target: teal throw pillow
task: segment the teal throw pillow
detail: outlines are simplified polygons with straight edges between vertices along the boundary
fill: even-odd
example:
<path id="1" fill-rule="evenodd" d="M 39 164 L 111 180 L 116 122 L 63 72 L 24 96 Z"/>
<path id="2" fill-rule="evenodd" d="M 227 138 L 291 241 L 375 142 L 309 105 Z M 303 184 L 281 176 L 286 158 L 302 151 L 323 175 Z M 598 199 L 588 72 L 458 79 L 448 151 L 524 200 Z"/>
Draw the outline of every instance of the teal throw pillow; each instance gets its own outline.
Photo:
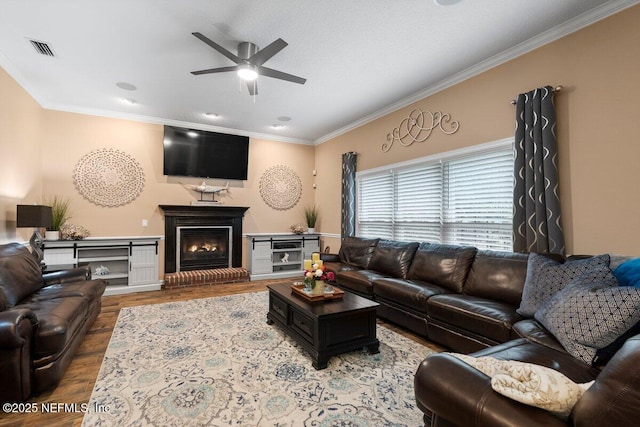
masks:
<path id="1" fill-rule="evenodd" d="M 624 262 L 617 267 L 613 272 L 614 275 L 618 281 L 620 286 L 629 286 L 640 287 L 640 258 L 635 258 Z"/>

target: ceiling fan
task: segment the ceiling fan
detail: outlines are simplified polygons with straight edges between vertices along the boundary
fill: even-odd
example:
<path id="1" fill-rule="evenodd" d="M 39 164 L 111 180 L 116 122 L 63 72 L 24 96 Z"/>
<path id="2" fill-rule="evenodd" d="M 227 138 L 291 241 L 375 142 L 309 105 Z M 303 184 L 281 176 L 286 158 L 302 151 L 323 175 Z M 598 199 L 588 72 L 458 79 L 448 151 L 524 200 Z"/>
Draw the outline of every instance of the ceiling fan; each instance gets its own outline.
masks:
<path id="1" fill-rule="evenodd" d="M 280 38 L 270 44 L 263 49 L 259 50 L 255 44 L 248 42 L 240 42 L 238 45 L 238 54 L 236 55 L 198 32 L 194 32 L 193 35 L 238 65 L 234 66 L 224 67 L 193 71 L 190 73 L 197 75 L 226 72 L 236 71 L 241 78 L 247 81 L 247 85 L 250 95 L 256 95 L 258 92 L 256 80 L 259 75 L 270 77 L 304 85 L 307 79 L 262 66 L 262 65 L 288 45 L 285 41 Z"/>

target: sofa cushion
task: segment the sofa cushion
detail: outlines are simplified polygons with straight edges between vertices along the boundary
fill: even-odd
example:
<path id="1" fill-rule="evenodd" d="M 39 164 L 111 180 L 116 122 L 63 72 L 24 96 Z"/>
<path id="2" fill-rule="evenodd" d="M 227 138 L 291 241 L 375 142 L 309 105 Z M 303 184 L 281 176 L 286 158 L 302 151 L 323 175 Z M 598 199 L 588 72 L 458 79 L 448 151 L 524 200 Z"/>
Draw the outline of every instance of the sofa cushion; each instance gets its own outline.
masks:
<path id="1" fill-rule="evenodd" d="M 373 281 L 379 279 L 384 278 L 385 276 L 377 272 L 369 270 L 349 270 L 338 272 L 335 277 L 337 285 L 340 287 L 368 297 L 373 297 Z"/>
<path id="2" fill-rule="evenodd" d="M 34 257 L 24 245 L 17 243 L 12 243 L 0 246 L 0 290 L 2 297 L 0 300 L 6 308 L 13 307 L 27 296 L 40 289 L 44 284 L 42 277 L 42 272 Z"/>
<path id="3" fill-rule="evenodd" d="M 464 287 L 464 293 L 470 295 L 508 303 L 516 307 L 520 304 L 523 289 L 526 277 L 528 254 L 502 252 L 486 250 L 479 250 L 476 255 Z"/>
<path id="4" fill-rule="evenodd" d="M 354 237 L 346 237 L 342 242 L 339 252 L 340 261 L 345 264 L 351 264 L 366 270 L 367 268 L 374 250 L 379 240 L 380 239 L 369 239 Z"/>
<path id="5" fill-rule="evenodd" d="M 446 323 L 471 332 L 498 342 L 504 342 L 511 339 L 511 333 L 512 325 L 523 318 L 515 312 L 515 306 L 501 302 L 467 295 L 455 294 L 442 294 L 433 296 L 427 300 L 427 311 L 430 318 L 437 319 Z"/>
<path id="6" fill-rule="evenodd" d="M 555 295 L 542 307 L 535 314 L 535 318 L 552 333 L 569 353 L 589 364 L 593 363 L 597 349 L 605 347 L 613 342 L 626 331 L 635 325 L 640 319 L 640 288 L 611 286 L 609 282 L 584 284 L 578 279 Z"/>
<path id="7" fill-rule="evenodd" d="M 461 293 L 463 286 L 475 257 L 477 249 L 470 246 L 461 246 L 434 244 L 425 242 L 420 244 L 414 256 L 407 278 L 440 286 L 455 292 Z"/>
<path id="8" fill-rule="evenodd" d="M 533 319 L 526 319 L 516 322 L 513 326 L 513 331 L 516 336 L 527 339 L 532 342 L 562 351 L 565 351 L 563 347 L 558 340 L 537 321 Z"/>
<path id="9" fill-rule="evenodd" d="M 373 281 L 373 293 L 377 299 L 392 301 L 396 305 L 402 306 L 421 313 L 427 313 L 427 300 L 432 296 L 450 292 L 450 291 L 438 286 L 423 282 L 411 280 L 407 280 L 395 278 L 384 278 Z"/>
<path id="10" fill-rule="evenodd" d="M 344 264 L 340 262 L 323 262 L 323 270 L 326 272 L 333 272 L 335 276 L 335 274 L 341 271 L 361 270 L 361 268 L 354 265 L 348 264 Z"/>
<path id="11" fill-rule="evenodd" d="M 380 240 L 376 246 L 369 264 L 368 269 L 393 277 L 400 278 L 406 278 L 408 272 L 414 255 L 419 244 L 415 242 L 399 242 L 387 240 Z"/>
<path id="12" fill-rule="evenodd" d="M 529 258 L 526 279 L 521 302 L 517 312 L 526 317 L 533 317 L 537 310 L 541 307 L 554 295 L 568 285 L 571 281 L 580 277 L 582 284 L 598 282 L 605 280 L 615 283 L 615 279 L 609 267 L 610 258 L 608 254 L 561 263 L 538 254 L 532 253 Z"/>
<path id="13" fill-rule="evenodd" d="M 29 308 L 33 311 L 38 319 L 39 324 L 34 341 L 34 360 L 50 357 L 54 358 L 70 344 L 84 323 L 88 312 L 89 300 L 80 296 L 70 296 L 63 298 L 51 299 L 34 302 L 24 305 L 24 307 Z"/>
<path id="14" fill-rule="evenodd" d="M 71 296 L 78 296 L 83 297 L 91 301 L 95 301 L 100 299 L 106 287 L 106 282 L 103 280 L 92 280 L 88 281 L 80 281 L 61 284 L 57 284 L 46 286 L 35 292 L 22 301 L 24 303 L 28 303 L 52 299 L 63 298 Z"/>

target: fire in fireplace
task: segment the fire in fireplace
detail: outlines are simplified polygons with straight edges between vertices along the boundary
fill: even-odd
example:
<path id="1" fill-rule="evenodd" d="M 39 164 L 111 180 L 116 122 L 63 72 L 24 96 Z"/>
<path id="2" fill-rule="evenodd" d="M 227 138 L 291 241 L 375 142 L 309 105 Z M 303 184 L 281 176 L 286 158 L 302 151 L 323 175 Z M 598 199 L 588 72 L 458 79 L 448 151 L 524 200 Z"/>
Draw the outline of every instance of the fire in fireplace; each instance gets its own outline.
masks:
<path id="1" fill-rule="evenodd" d="M 232 227 L 228 226 L 190 226 L 186 227 L 177 227 L 177 243 L 176 247 L 177 271 L 183 271 L 199 269 L 224 268 L 231 267 L 232 240 L 231 236 L 232 232 Z"/>

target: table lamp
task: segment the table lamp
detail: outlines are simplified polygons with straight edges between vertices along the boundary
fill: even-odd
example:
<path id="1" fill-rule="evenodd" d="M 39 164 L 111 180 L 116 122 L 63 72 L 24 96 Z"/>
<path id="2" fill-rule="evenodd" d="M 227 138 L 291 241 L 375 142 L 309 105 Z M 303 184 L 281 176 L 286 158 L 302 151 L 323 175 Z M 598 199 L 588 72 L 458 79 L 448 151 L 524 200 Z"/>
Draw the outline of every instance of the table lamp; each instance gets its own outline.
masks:
<path id="1" fill-rule="evenodd" d="M 43 257 L 42 245 L 43 239 L 39 231 L 40 227 L 50 227 L 52 223 L 52 209 L 50 206 L 38 205 L 17 205 L 17 222 L 16 227 L 20 228 L 25 227 L 34 227 L 34 232 L 29 241 L 34 256 L 39 265 L 42 263 Z"/>

